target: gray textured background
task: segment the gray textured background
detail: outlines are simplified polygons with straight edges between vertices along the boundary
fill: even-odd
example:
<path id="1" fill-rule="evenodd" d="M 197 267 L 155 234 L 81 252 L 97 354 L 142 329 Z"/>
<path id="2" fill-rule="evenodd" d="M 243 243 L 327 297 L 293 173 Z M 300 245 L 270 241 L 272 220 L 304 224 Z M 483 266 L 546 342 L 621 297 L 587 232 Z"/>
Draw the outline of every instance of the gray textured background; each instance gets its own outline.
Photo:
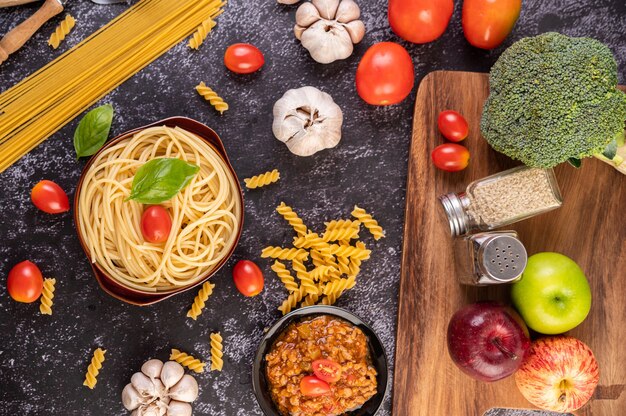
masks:
<path id="1" fill-rule="evenodd" d="M 165 358 L 173 346 L 209 358 L 208 334 L 219 329 L 225 338 L 225 372 L 198 375 L 202 394 L 194 404 L 195 414 L 218 415 L 260 415 L 251 391 L 249 369 L 255 349 L 264 329 L 280 316 L 276 308 L 286 295 L 265 261 L 257 258 L 263 245 L 285 243 L 291 240 L 291 232 L 273 210 L 281 200 L 291 204 L 312 228 L 334 218 L 346 217 L 356 202 L 376 215 L 389 237 L 374 244 L 372 259 L 365 264 L 358 285 L 337 302 L 369 321 L 382 338 L 393 364 L 407 160 L 415 90 L 402 104 L 385 108 L 370 107 L 360 100 L 354 89 L 354 71 L 367 46 L 382 40 L 398 41 L 388 26 L 385 1 L 360 0 L 368 35 L 349 60 L 324 66 L 313 62 L 291 33 L 296 7 L 280 6 L 272 0 L 256 1 L 232 0 L 206 44 L 196 53 L 182 43 L 101 101 L 114 104 L 117 112 L 111 135 L 170 116 L 183 115 L 205 122 L 221 135 L 240 179 L 275 167 L 282 171 L 281 184 L 246 194 L 246 224 L 241 243 L 230 263 L 213 278 L 217 287 L 203 315 L 195 323 L 184 316 L 195 294 L 186 293 L 152 307 L 140 308 L 125 305 L 101 291 L 79 246 L 70 214 L 49 216 L 37 211 L 28 200 L 31 187 L 41 179 L 53 179 L 72 196 L 85 160 L 75 161 L 71 137 L 78 121 L 71 123 L 0 176 L 0 328 L 3 338 L 0 348 L 0 415 L 125 415 L 119 392 L 148 357 Z M 310 84 L 331 93 L 346 115 L 342 140 L 338 147 L 305 159 L 294 156 L 271 134 L 272 106 L 285 90 Z M 524 36 L 555 30 L 571 35 L 592 36 L 610 45 L 621 63 L 621 81 L 626 73 L 626 3 L 622 0 L 525 0 L 522 15 L 512 36 L 505 45 Z M 77 20 L 77 27 L 58 51 L 52 51 L 45 42 L 61 16 L 44 26 L 28 44 L 0 67 L 0 92 L 70 48 L 128 6 L 95 6 L 86 0 L 70 2 L 67 9 Z M 463 37 L 460 22 L 460 3 L 444 37 L 427 45 L 406 45 L 416 64 L 417 81 L 434 69 L 487 71 L 503 48 L 488 52 L 471 48 Z M 17 304 L 6 295 L 5 276 L 14 264 L 27 258 L 38 264 L 45 275 L 58 278 L 53 317 L 39 315 L 38 304 Z M 247 76 L 232 75 L 222 64 L 223 51 L 234 42 L 252 42 L 266 54 L 266 65 L 261 72 Z M 244 300 L 231 284 L 230 269 L 237 260 L 246 258 L 257 261 L 266 274 L 266 289 L 260 296 Z M 94 347 L 107 348 L 107 359 L 94 392 L 82 387 L 84 373 Z M 229 101 L 231 109 L 222 117 L 198 97 L 193 87 L 203 79 Z M 0 35 L 34 12 L 34 5 L 0 10 Z M 390 415 L 389 396 L 380 415 Z M 511 414 L 494 410 L 493 415 Z"/>

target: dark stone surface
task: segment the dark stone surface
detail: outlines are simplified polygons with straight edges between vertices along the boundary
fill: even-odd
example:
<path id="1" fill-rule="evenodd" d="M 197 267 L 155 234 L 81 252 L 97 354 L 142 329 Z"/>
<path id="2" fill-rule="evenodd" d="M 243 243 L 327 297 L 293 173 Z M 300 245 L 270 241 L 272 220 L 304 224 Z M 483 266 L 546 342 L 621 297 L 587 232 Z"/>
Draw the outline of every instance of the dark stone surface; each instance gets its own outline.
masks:
<path id="1" fill-rule="evenodd" d="M 93 279 L 88 262 L 79 246 L 70 214 L 52 217 L 37 211 L 29 201 L 29 189 L 41 179 L 53 179 L 72 195 L 85 160 L 75 161 L 72 142 L 75 120 L 0 176 L 0 328 L 4 338 L 0 346 L 0 415 L 127 415 L 120 402 L 120 391 L 143 362 L 152 357 L 164 359 L 173 346 L 209 358 L 209 332 L 221 330 L 225 345 L 225 372 L 198 375 L 201 393 L 194 405 L 195 414 L 218 415 L 260 415 L 250 387 L 250 364 L 262 331 L 280 316 L 276 308 L 286 294 L 266 261 L 259 259 L 259 252 L 266 244 L 287 244 L 292 232 L 273 211 L 280 200 L 292 205 L 311 227 L 321 227 L 326 220 L 348 216 L 355 202 L 372 212 L 386 230 L 388 238 L 375 243 L 368 237 L 374 255 L 364 266 L 358 285 L 339 300 L 338 305 L 350 309 L 372 325 L 383 340 L 393 364 L 408 148 L 415 91 L 402 104 L 381 109 L 367 105 L 355 94 L 354 75 L 359 58 L 369 45 L 382 40 L 398 40 L 389 30 L 384 2 L 359 0 L 368 33 L 351 58 L 331 65 L 316 64 L 292 36 L 295 7 L 277 5 L 271 0 L 259 2 L 232 0 L 207 43 L 197 53 L 180 44 L 101 101 L 115 105 L 116 115 L 112 131 L 114 135 L 168 116 L 183 115 L 205 122 L 221 135 L 240 179 L 275 167 L 283 174 L 279 185 L 246 194 L 246 225 L 241 243 L 230 263 L 212 279 L 218 285 L 204 313 L 195 323 L 184 316 L 195 294 L 186 293 L 152 307 L 140 308 L 123 304 L 105 294 Z M 621 64 L 621 81 L 626 80 L 626 5 L 623 0 L 526 0 L 517 28 L 506 44 L 525 36 L 556 30 L 572 35 L 595 37 L 611 46 Z M 294 156 L 271 135 L 272 105 L 288 89 L 310 84 L 330 93 L 345 112 L 343 138 L 338 147 L 305 159 Z M 0 90 L 5 90 L 76 43 L 125 9 L 127 5 L 95 6 L 86 0 L 68 4 L 68 11 L 78 20 L 76 29 L 58 51 L 52 51 L 45 43 L 60 17 L 46 24 L 37 35 L 0 68 Z M 503 48 L 488 53 L 469 46 L 462 35 L 459 3 L 451 24 L 441 40 L 425 45 L 406 45 L 416 64 L 417 82 L 432 69 L 487 71 Z M 53 316 L 40 316 L 37 304 L 17 304 L 6 293 L 6 275 L 12 266 L 27 258 L 38 264 L 45 275 L 58 279 Z M 267 64 L 261 72 L 246 77 L 228 73 L 221 61 L 226 46 L 241 41 L 253 43 L 265 53 Z M 237 259 L 256 259 L 266 275 L 266 290 L 257 298 L 243 299 L 231 284 L 230 270 Z M 107 348 L 107 359 L 94 392 L 82 387 L 84 373 L 94 347 Z M 193 87 L 203 79 L 228 100 L 232 108 L 222 117 L 196 95 Z M 0 30 L 2 34 L 33 12 L 35 5 L 2 10 L 0 14 Z M 380 415 L 390 415 L 389 396 Z M 496 411 L 491 415 L 523 414 Z"/>

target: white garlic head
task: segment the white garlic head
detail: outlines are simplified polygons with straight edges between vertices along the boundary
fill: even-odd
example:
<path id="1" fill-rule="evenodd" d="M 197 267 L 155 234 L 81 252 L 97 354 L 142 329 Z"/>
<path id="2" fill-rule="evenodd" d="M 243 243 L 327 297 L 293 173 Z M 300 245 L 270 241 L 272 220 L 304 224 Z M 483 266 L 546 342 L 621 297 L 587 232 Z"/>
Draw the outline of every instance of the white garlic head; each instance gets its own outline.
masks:
<path id="1" fill-rule="evenodd" d="M 179 363 L 172 361 L 164 363 L 159 360 L 150 360 L 141 367 L 141 371 L 132 375 L 131 382 L 122 390 L 122 403 L 127 410 L 132 411 L 131 416 L 191 416 L 192 409 L 189 403 L 194 401 L 198 396 L 199 391 L 197 382 L 192 376 L 184 374 L 184 369 Z"/>
<path id="2" fill-rule="evenodd" d="M 296 12 L 296 23 L 294 31 L 296 37 L 309 52 L 312 58 L 319 63 L 327 64 L 338 60 L 345 59 L 351 55 L 354 49 L 353 44 L 359 43 L 365 35 L 365 24 L 360 19 L 360 9 L 354 0 L 313 0 L 300 5 Z"/>
<path id="3" fill-rule="evenodd" d="M 285 143 L 291 152 L 299 156 L 309 156 L 321 150 L 334 147 L 341 141 L 341 129 L 343 122 L 343 114 L 340 108 L 329 94 L 321 91 L 314 87 L 307 86 L 301 88 L 289 90 L 275 104 L 273 110 L 273 132 L 276 138 Z"/>

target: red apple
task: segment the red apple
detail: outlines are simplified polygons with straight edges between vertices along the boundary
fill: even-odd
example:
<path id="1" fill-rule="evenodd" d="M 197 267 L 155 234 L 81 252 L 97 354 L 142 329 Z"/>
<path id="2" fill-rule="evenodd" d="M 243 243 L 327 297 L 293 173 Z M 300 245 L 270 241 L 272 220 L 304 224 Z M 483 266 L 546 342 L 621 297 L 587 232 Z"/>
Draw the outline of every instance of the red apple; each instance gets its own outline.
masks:
<path id="1" fill-rule="evenodd" d="M 524 362 L 515 376 L 517 386 L 522 394 L 527 400 L 540 409 L 565 413 L 575 411 L 587 403 L 592 396 L 599 381 L 599 367 L 591 349 L 584 343 L 576 338 L 565 336 L 544 338 L 534 341 Z"/>
<path id="2" fill-rule="evenodd" d="M 514 310 L 495 302 L 478 302 L 464 307 L 455 313 L 449 322 L 447 337 L 449 354 L 457 366 L 467 374 L 476 379 L 489 382 L 499 380 L 509 376 L 515 372 L 522 363 L 523 359 L 531 344 L 527 327 Z"/>

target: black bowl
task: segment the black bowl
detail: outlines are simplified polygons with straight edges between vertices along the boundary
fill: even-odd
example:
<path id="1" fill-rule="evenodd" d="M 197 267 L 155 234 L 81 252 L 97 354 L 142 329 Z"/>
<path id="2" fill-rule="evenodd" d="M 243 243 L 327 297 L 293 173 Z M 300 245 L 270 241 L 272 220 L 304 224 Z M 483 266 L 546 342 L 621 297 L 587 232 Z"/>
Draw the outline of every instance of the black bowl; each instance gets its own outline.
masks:
<path id="1" fill-rule="evenodd" d="M 253 390 L 260 406 L 266 416 L 281 416 L 271 397 L 265 375 L 265 356 L 270 350 L 278 336 L 285 330 L 288 325 L 294 322 L 320 315 L 331 315 L 342 319 L 361 329 L 368 339 L 369 346 L 372 363 L 377 372 L 377 393 L 368 400 L 362 407 L 346 414 L 352 416 L 374 416 L 378 411 L 387 392 L 388 384 L 388 365 L 386 353 L 380 340 L 373 330 L 357 316 L 341 308 L 330 306 L 311 306 L 296 310 L 288 314 L 275 323 L 264 336 L 258 348 L 253 365 L 252 378 Z"/>

